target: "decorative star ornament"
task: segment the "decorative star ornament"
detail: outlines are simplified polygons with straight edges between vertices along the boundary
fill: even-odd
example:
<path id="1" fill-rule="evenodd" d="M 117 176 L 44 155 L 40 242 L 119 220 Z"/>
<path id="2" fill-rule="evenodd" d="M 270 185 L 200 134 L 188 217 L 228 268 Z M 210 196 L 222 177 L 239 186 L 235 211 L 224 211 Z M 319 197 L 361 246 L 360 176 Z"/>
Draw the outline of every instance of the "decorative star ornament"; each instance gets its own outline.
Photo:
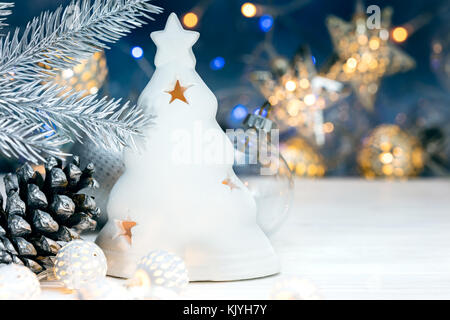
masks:
<path id="1" fill-rule="evenodd" d="M 185 96 L 184 97 L 184 92 L 190 87 L 185 87 L 181 86 L 179 80 L 177 80 L 175 85 L 174 89 L 170 91 L 165 91 L 171 95 L 171 99 L 169 103 L 169 104 L 173 102 L 173 101 L 177 99 L 186 103 L 187 104 L 189 104 Z"/>
<path id="2" fill-rule="evenodd" d="M 117 229 L 117 232 L 113 239 L 123 236 L 130 245 L 132 244 L 132 233 L 131 229 L 137 225 L 137 223 L 129 218 L 128 218 L 124 220 L 115 220 L 115 224 Z"/>
<path id="3" fill-rule="evenodd" d="M 308 47 L 304 46 L 299 49 L 289 67 L 279 75 L 280 72 L 270 71 L 256 71 L 251 74 L 252 83 L 256 86 L 269 102 L 273 106 L 271 115 L 281 128 L 294 127 L 299 131 L 302 136 L 314 138 L 319 145 L 324 143 L 323 118 L 323 110 L 333 105 L 345 95 L 344 89 L 344 85 L 338 81 L 329 79 L 319 75 L 315 67 L 311 53 Z"/>
<path id="4" fill-rule="evenodd" d="M 165 26 L 164 30 L 151 33 L 151 37 L 157 47 L 157 52 L 155 58 L 155 65 L 158 67 L 162 66 L 168 63 L 175 63 L 182 67 L 195 67 L 196 60 L 191 48 L 195 44 L 199 37 L 199 32 L 184 30 L 180 22 L 175 13 L 171 13 Z"/>
<path id="5" fill-rule="evenodd" d="M 377 92 L 379 88 L 381 80 L 384 76 L 406 71 L 414 67 L 416 62 L 409 56 L 389 41 L 389 31 L 391 24 L 392 8 L 384 8 L 381 13 L 381 28 L 368 29 L 367 24 L 367 17 L 363 9 L 362 3 L 358 0 L 355 14 L 351 22 L 347 22 L 337 17 L 333 16 L 328 17 L 326 22 L 336 53 L 335 61 L 327 71 L 326 77 L 350 84 L 362 105 L 369 110 L 373 110 Z"/>
<path id="6" fill-rule="evenodd" d="M 233 189 L 240 189 L 239 186 L 234 183 L 232 178 L 230 177 L 228 177 L 222 181 L 222 184 L 228 186 L 230 189 L 231 192 Z"/>

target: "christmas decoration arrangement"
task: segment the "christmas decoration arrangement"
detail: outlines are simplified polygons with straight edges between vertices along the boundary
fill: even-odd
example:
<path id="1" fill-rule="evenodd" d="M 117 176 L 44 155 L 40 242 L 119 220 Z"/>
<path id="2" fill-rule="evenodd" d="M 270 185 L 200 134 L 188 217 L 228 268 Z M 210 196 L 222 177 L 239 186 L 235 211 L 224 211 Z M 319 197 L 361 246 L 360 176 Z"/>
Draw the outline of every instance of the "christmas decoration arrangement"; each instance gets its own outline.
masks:
<path id="1" fill-rule="evenodd" d="M 157 47 L 155 59 L 156 71 L 139 99 L 139 105 L 155 118 L 155 124 L 146 131 L 145 151 L 138 153 L 125 151 L 125 171 L 112 189 L 107 207 L 109 220 L 96 239 L 96 243 L 104 250 L 108 263 L 108 275 L 130 278 L 136 270 L 139 259 L 151 250 L 161 249 L 169 251 L 181 257 L 185 262 L 190 280 L 234 280 L 261 277 L 279 272 L 279 262 L 269 241 L 256 222 L 257 209 L 255 201 L 247 188 L 236 176 L 233 170 L 233 146 L 215 120 L 218 101 L 195 71 L 195 58 L 191 48 L 200 36 L 197 32 L 184 30 L 174 12 L 169 17 L 164 30 L 152 33 L 151 37 Z M 205 130 L 206 136 L 195 134 L 196 130 Z M 193 143 L 202 151 L 196 153 Z M 134 192 L 129 192 L 131 185 Z"/>
<path id="2" fill-rule="evenodd" d="M 21 28 L 9 30 L 6 18 L 13 13 L 14 4 L 0 2 L 0 157 L 9 161 L 0 163 L 1 178 L 0 189 L 0 299 L 39 299 L 46 288 L 56 289 L 82 300 L 127 299 L 181 299 L 187 290 L 189 281 L 228 281 L 258 278 L 278 274 L 282 268 L 271 242 L 291 209 L 295 179 L 354 174 L 369 179 L 403 179 L 428 175 L 445 176 L 449 174 L 449 131 L 445 117 L 448 95 L 424 86 L 416 99 L 409 97 L 417 87 L 409 88 L 405 104 L 417 103 L 412 113 L 393 96 L 401 95 L 391 90 L 388 77 L 423 67 L 411 48 L 400 44 L 427 22 L 420 16 L 400 26 L 392 27 L 393 9 L 385 6 L 373 20 L 362 1 L 356 0 L 356 8 L 350 22 L 332 15 L 321 21 L 328 31 L 333 49 L 323 57 L 312 46 L 300 43 L 276 50 L 274 45 L 290 41 L 290 37 L 277 37 L 274 27 L 287 29 L 296 23 L 284 18 L 307 5 L 307 1 L 295 0 L 287 5 L 245 2 L 241 8 L 242 20 L 255 18 L 264 39 L 250 54 L 238 58 L 245 63 L 243 78 L 247 84 L 212 92 L 197 72 L 193 47 L 199 39 L 199 32 L 188 30 L 199 27 L 205 10 L 212 2 L 202 2 L 179 19 L 175 13 L 170 14 L 163 30 L 150 33 L 156 48 L 153 71 L 141 47 L 131 42 L 117 45 L 151 78 L 135 104 L 103 95 L 117 96 L 121 82 L 115 82 L 110 93 L 102 87 L 117 71 L 107 65 L 105 49 L 163 11 L 148 0 L 74 0 L 52 12 L 44 12 Z M 307 278 L 273 277 L 272 290 L 266 294 L 271 299 L 321 299 L 322 295 L 314 283 Z M 449 87 L 448 26 L 438 29 L 429 45 L 429 64 L 437 83 L 445 90 Z M 220 73 L 230 52 L 213 58 L 208 66 L 224 82 L 228 74 Z M 225 134 L 223 124 L 227 121 L 245 130 L 245 136 Z M 214 54 L 206 41 L 199 44 L 199 61 Z M 127 74 L 131 89 L 139 93 L 142 78 Z M 308 39 L 300 25 L 294 41 Z M 83 233 L 95 232 L 95 241 L 83 239 Z M 233 50 L 242 45 L 233 34 Z M 205 72 L 208 83 L 213 77 Z"/>
<path id="3" fill-rule="evenodd" d="M 96 167 L 90 162 L 82 171 L 79 158 L 75 156 L 72 162 L 63 167 L 62 161 L 52 158 L 47 159 L 42 173 L 26 163 L 15 172 L 6 174 L 3 179 L 6 199 L 0 195 L 0 264 L 8 264 L 12 263 L 24 265 L 34 272 L 39 273 L 53 267 L 54 257 L 66 243 L 79 238 L 82 232 L 95 229 L 96 225 L 95 219 L 99 214 L 94 198 L 85 194 L 81 190 L 87 188 L 97 188 L 98 184 L 93 176 Z"/>
<path id="4" fill-rule="evenodd" d="M 70 91 L 65 93 L 66 89 L 52 82 L 42 85 L 52 76 L 76 66 L 93 54 L 107 47 L 106 43 L 113 43 L 132 30 L 145 24 L 144 19 L 151 19 L 150 14 L 158 14 L 162 9 L 150 4 L 148 0 L 83 0 L 73 2 L 65 8 L 59 7 L 55 12 L 45 12 L 28 23 L 21 33 L 19 28 L 13 33 L 6 34 L 0 40 L 0 121 L 0 152 L 7 157 L 22 157 L 35 163 L 43 160 L 42 153 L 54 156 L 61 156 L 65 154 L 59 148 L 70 141 L 81 141 L 87 138 L 96 144 L 113 150 L 135 145 L 134 139 L 140 135 L 148 120 L 140 109 L 127 103 L 121 104 L 120 100 L 100 98 L 95 95 L 84 96 L 83 92 Z M 2 3 L 1 8 L 2 24 L 14 5 Z"/>

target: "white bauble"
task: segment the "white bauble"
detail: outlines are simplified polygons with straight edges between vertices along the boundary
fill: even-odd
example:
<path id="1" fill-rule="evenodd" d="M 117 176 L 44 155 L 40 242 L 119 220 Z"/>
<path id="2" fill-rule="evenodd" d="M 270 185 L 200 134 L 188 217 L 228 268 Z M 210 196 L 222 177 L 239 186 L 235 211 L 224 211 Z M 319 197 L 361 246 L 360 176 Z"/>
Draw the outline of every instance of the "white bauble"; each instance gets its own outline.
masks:
<path id="1" fill-rule="evenodd" d="M 131 282 L 144 289 L 152 289 L 156 287 L 162 287 L 177 292 L 181 292 L 187 285 L 189 281 L 188 277 L 188 273 L 184 262 L 181 258 L 174 254 L 163 250 L 155 250 L 141 258 L 137 266 L 137 269 Z"/>
<path id="2" fill-rule="evenodd" d="M 0 300 L 28 300 L 37 298 L 41 292 L 39 281 L 34 273 L 27 268 L 27 267 L 15 264 L 11 264 L 7 265 L 0 266 Z"/>
<path id="3" fill-rule="evenodd" d="M 87 283 L 96 281 L 105 277 L 107 269 L 107 264 L 105 256 L 101 249 L 96 244 L 92 242 L 80 240 L 75 240 L 70 242 L 59 250 L 58 254 L 56 255 L 54 267 L 54 274 L 57 280 L 62 281 L 67 288 L 72 289 L 78 289 Z"/>

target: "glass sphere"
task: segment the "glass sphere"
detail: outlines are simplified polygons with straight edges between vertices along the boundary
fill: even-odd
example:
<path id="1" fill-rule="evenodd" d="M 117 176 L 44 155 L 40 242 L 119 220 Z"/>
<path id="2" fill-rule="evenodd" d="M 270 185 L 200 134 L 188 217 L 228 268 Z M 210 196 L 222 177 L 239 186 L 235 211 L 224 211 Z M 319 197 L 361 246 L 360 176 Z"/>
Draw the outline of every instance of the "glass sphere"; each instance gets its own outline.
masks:
<path id="1" fill-rule="evenodd" d="M 188 272 L 184 262 L 179 256 L 164 250 L 155 250 L 142 257 L 137 266 L 136 272 L 130 282 L 131 286 L 141 290 L 146 295 L 152 290 L 157 287 L 162 287 L 178 293 L 182 291 L 187 285 L 189 281 L 188 276 Z"/>
<path id="2" fill-rule="evenodd" d="M 364 140 L 363 145 L 358 155 L 358 162 L 363 174 L 367 178 L 383 177 L 388 178 L 403 178 L 416 176 L 422 171 L 424 164 L 424 152 L 418 140 L 414 137 L 408 134 L 395 125 L 381 125 L 373 130 L 368 137 Z"/>
<path id="3" fill-rule="evenodd" d="M 235 159 L 233 168 L 238 177 L 247 187 L 252 194 L 256 202 L 257 208 L 257 222 L 266 235 L 271 235 L 277 231 L 287 217 L 292 199 L 294 186 L 292 173 L 287 163 L 280 153 L 278 145 L 270 143 L 266 143 L 258 141 L 258 134 L 250 135 L 246 137 L 242 136 L 235 136 L 233 140 L 235 151 Z"/>
<path id="4" fill-rule="evenodd" d="M 270 299 L 277 300 L 318 300 L 322 298 L 316 286 L 309 280 L 296 277 L 283 277 L 275 282 L 270 295 Z"/>
<path id="5" fill-rule="evenodd" d="M 70 289 L 78 289 L 88 283 L 96 281 L 105 277 L 107 270 L 107 263 L 106 258 L 102 250 L 95 243 L 81 240 L 74 240 L 61 248 L 55 258 L 54 269 L 53 269 L 56 279 L 63 282 L 66 287 Z"/>
<path id="6" fill-rule="evenodd" d="M 27 300 L 37 298 L 41 292 L 39 280 L 38 280 L 36 275 L 26 267 L 18 264 L 0 265 L 0 300 Z"/>

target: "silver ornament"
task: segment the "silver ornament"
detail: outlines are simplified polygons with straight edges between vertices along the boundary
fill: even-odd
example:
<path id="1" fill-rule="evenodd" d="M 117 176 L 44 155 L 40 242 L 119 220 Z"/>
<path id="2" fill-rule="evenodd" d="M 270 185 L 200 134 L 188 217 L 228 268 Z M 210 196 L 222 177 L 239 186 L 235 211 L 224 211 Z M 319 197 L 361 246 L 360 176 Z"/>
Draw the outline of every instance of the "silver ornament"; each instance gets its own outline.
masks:
<path id="1" fill-rule="evenodd" d="M 60 249 L 55 259 L 54 269 L 53 269 L 56 279 L 63 282 L 66 287 L 70 289 L 78 289 L 90 282 L 98 281 L 106 276 L 107 268 L 107 263 L 106 258 L 103 252 L 95 243 L 81 240 L 75 240 L 70 242 Z"/>
<path id="2" fill-rule="evenodd" d="M 86 142 L 85 144 L 75 144 L 71 152 L 80 156 L 81 159 L 88 159 L 95 164 L 96 171 L 95 174 L 95 179 L 99 182 L 100 188 L 94 190 L 88 189 L 82 191 L 85 193 L 94 196 L 97 206 L 101 211 L 100 217 L 97 219 L 99 228 L 107 222 L 107 205 L 111 189 L 125 170 L 122 153 L 103 149 L 90 142 Z"/>
<path id="3" fill-rule="evenodd" d="M 39 297 L 41 290 L 39 281 L 34 273 L 24 266 L 16 264 L 0 265 L 0 300 L 27 300 Z"/>
<path id="4" fill-rule="evenodd" d="M 181 258 L 174 254 L 163 250 L 154 250 L 142 258 L 138 264 L 135 274 L 131 280 L 132 286 L 137 287 L 148 293 L 153 289 L 157 287 L 161 287 L 179 293 L 186 287 L 189 281 L 188 277 L 188 273 L 184 262 Z"/>

